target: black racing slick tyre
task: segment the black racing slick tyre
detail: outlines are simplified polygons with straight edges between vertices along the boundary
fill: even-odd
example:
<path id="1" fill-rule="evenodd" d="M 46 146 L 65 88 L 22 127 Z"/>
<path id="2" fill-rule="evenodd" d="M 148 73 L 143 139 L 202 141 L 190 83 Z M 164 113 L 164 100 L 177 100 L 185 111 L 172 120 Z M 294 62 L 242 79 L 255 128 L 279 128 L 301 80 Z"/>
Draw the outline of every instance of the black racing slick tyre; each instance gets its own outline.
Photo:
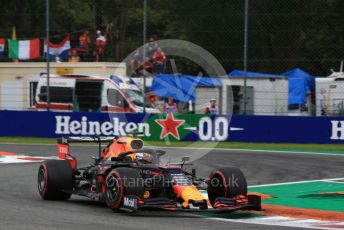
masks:
<path id="1" fill-rule="evenodd" d="M 41 197 L 45 200 L 66 200 L 70 198 L 71 194 L 63 191 L 72 190 L 73 186 L 74 177 L 73 170 L 68 161 L 64 160 L 48 160 L 43 162 L 42 162 L 39 168 L 38 173 L 37 181 L 38 185 L 38 190 Z"/>
<path id="2" fill-rule="evenodd" d="M 143 179 L 138 169 L 128 168 L 118 168 L 114 169 L 107 175 L 106 179 L 106 183 L 105 200 L 108 207 L 114 211 L 118 211 L 123 203 L 124 196 L 130 195 L 135 196 L 142 196 L 144 192 L 144 184 Z"/>
<path id="3" fill-rule="evenodd" d="M 235 197 L 239 195 L 247 195 L 247 183 L 245 177 L 239 168 L 231 167 L 221 167 L 223 168 L 216 169 L 212 171 L 209 177 L 209 182 L 207 191 L 209 200 L 212 205 L 214 205 L 216 198 L 220 197 L 231 198 Z"/>

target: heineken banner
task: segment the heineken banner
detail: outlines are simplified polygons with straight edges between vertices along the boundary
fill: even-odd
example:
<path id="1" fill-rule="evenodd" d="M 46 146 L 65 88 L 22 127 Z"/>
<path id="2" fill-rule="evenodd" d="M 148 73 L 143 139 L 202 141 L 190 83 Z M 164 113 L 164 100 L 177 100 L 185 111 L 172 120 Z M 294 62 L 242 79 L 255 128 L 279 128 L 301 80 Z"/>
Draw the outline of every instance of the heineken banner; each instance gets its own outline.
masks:
<path id="1" fill-rule="evenodd" d="M 137 131 L 142 133 L 141 137 L 147 140 L 158 141 L 162 140 L 177 141 L 227 141 L 250 142 L 275 142 L 298 143 L 344 143 L 344 118 L 338 117 L 291 117 L 269 116 L 213 116 L 197 114 L 182 114 L 178 115 L 168 114 L 147 114 L 121 113 L 117 114 L 113 113 L 83 113 L 18 111 L 0 111 L 0 136 L 15 137 L 48 137 L 71 136 L 124 136 L 129 132 Z"/>

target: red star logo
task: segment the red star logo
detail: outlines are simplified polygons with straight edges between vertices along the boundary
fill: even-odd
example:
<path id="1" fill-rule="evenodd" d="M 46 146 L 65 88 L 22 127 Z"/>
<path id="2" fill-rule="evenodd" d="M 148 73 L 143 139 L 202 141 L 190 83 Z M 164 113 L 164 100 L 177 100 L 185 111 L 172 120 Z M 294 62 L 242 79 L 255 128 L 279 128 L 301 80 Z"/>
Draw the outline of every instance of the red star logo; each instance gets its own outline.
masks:
<path id="1" fill-rule="evenodd" d="M 157 119 L 154 121 L 162 127 L 162 131 L 160 137 L 162 139 L 166 137 L 166 136 L 170 134 L 176 138 L 178 141 L 180 138 L 178 130 L 178 127 L 185 123 L 185 120 L 175 120 L 174 117 L 173 113 L 168 113 L 166 119 Z"/>

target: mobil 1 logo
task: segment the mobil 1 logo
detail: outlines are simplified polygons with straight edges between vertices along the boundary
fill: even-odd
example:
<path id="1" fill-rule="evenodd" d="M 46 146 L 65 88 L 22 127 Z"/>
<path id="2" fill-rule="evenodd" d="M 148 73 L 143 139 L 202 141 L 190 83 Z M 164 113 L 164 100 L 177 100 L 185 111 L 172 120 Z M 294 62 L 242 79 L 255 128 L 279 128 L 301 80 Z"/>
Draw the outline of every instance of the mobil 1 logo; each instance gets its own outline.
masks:
<path id="1" fill-rule="evenodd" d="M 136 196 L 124 196 L 123 203 L 123 208 L 126 209 L 133 210 L 137 210 L 138 208 L 138 200 Z"/>

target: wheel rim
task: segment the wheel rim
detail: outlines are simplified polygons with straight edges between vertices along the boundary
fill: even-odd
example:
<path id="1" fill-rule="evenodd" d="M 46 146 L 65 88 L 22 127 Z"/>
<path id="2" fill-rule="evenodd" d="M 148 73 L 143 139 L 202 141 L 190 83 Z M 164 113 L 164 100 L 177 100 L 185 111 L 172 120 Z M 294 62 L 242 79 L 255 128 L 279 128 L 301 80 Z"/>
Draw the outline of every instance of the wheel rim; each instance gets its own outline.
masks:
<path id="1" fill-rule="evenodd" d="M 113 203 L 117 202 L 120 195 L 120 186 L 118 181 L 117 178 L 112 175 L 111 175 L 107 181 L 107 188 L 106 193 L 107 191 L 107 196 L 110 202 Z"/>
<path id="2" fill-rule="evenodd" d="M 38 174 L 38 188 L 40 192 L 44 191 L 46 184 L 46 175 L 45 171 L 43 167 L 41 167 Z"/>

